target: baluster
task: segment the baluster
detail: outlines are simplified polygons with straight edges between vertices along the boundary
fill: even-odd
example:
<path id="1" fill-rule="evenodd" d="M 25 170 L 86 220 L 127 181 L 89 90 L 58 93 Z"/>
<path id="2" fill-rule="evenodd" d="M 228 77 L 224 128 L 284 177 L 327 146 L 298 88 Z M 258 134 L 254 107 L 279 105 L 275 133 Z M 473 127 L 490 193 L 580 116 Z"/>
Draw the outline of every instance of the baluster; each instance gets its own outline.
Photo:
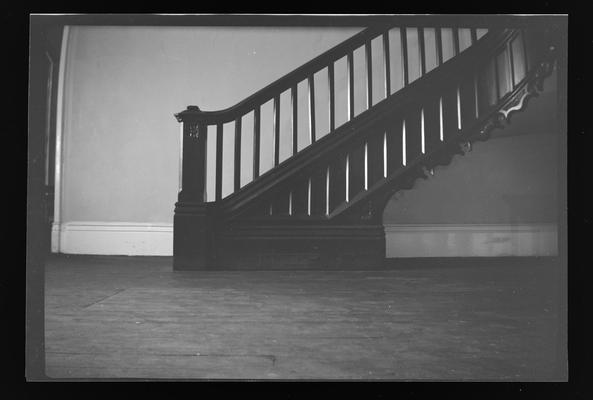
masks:
<path id="1" fill-rule="evenodd" d="M 514 66 L 513 55 L 512 46 L 512 42 L 513 41 L 509 42 L 507 46 L 507 50 L 509 55 L 509 66 L 510 74 L 511 80 L 510 78 L 511 86 L 511 90 L 513 90 L 515 86 L 515 79 Z"/>
<path id="2" fill-rule="evenodd" d="M 443 50 L 442 41 L 441 28 L 436 26 L 435 31 L 435 40 L 436 44 L 437 60 L 437 64 L 438 66 L 442 65 L 443 61 Z"/>
<path id="3" fill-rule="evenodd" d="M 397 171 L 403 164 L 402 159 L 402 139 L 401 134 L 402 120 L 399 116 L 387 122 L 386 131 L 386 150 L 387 170 L 386 177 Z"/>
<path id="4" fill-rule="evenodd" d="M 315 116 L 315 100 L 314 79 L 314 75 L 312 74 L 308 77 L 309 99 L 310 111 L 309 115 L 310 137 L 310 142 L 311 144 L 316 141 Z"/>
<path id="5" fill-rule="evenodd" d="M 383 177 L 384 169 L 384 131 L 375 129 L 371 136 L 370 135 L 367 144 L 367 177 L 368 181 L 366 185 L 367 189 L 372 186 Z"/>
<path id="6" fill-rule="evenodd" d="M 471 43 L 472 45 L 476 43 L 477 39 L 477 32 L 476 28 L 471 28 Z"/>
<path id="7" fill-rule="evenodd" d="M 309 179 L 307 178 L 301 177 L 293 186 L 291 201 L 292 207 L 292 215 L 298 216 L 307 215 L 308 213 L 308 187 Z"/>
<path id="8" fill-rule="evenodd" d="M 346 175 L 347 182 L 348 186 L 346 190 L 347 200 L 348 201 L 365 188 L 365 174 L 366 170 L 365 159 L 365 143 L 360 143 L 352 150 L 351 150 L 347 157 L 347 165 L 348 169 Z"/>
<path id="9" fill-rule="evenodd" d="M 317 216 L 325 215 L 326 211 L 326 167 L 321 168 L 321 167 L 313 173 L 310 179 L 310 186 L 308 189 L 308 203 L 310 202 L 310 206 L 308 205 L 308 210 L 310 215 Z"/>
<path id="10" fill-rule="evenodd" d="M 222 181 L 223 149 L 223 126 L 222 122 L 217 124 L 216 147 L 216 155 L 215 192 L 215 196 L 216 202 L 222 198 Z"/>
<path id="11" fill-rule="evenodd" d="M 530 65 L 528 54 L 526 39 L 525 30 L 521 30 L 520 33 L 521 38 L 523 47 L 524 59 L 524 63 L 525 75 L 527 75 L 529 71 Z"/>
<path id="12" fill-rule="evenodd" d="M 412 162 L 422 153 L 422 144 L 421 109 L 417 104 L 404 111 L 404 115 L 405 121 L 404 120 L 406 145 L 405 148 L 405 158 L 408 164 Z"/>
<path id="13" fill-rule="evenodd" d="M 347 56 L 348 81 L 348 112 L 349 120 L 352 120 L 354 116 L 354 75 L 353 56 L 353 52 L 349 52 Z"/>
<path id="14" fill-rule="evenodd" d="M 298 85 L 294 84 L 291 89 L 292 113 L 292 154 L 295 155 L 298 151 L 298 97 L 297 86 Z"/>
<path id="15" fill-rule="evenodd" d="M 459 110 L 462 126 L 470 126 L 476 117 L 476 96 L 475 75 L 469 75 L 469 74 L 461 80 L 459 88 L 460 104 L 460 112 Z"/>
<path id="16" fill-rule="evenodd" d="M 238 191 L 240 188 L 240 182 L 241 160 L 241 115 L 235 121 L 235 129 L 234 152 L 234 192 Z"/>
<path id="17" fill-rule="evenodd" d="M 274 166 L 277 166 L 279 163 L 279 156 L 280 134 L 280 96 L 276 95 L 273 100 L 274 128 Z"/>
<path id="18" fill-rule="evenodd" d="M 457 100 L 457 86 L 448 86 L 443 92 L 440 108 L 440 115 L 442 115 L 442 121 L 443 139 L 446 141 L 457 133 L 459 128 Z"/>
<path id="19" fill-rule="evenodd" d="M 335 89 L 334 66 L 334 62 L 332 61 L 328 67 L 328 79 L 329 101 L 329 114 L 330 132 L 333 132 L 335 129 Z"/>
<path id="20" fill-rule="evenodd" d="M 452 32 L 454 44 L 454 49 L 455 53 L 453 54 L 457 55 L 460 53 L 459 36 L 459 31 L 457 27 L 453 27 L 455 28 L 452 28 Z"/>
<path id="21" fill-rule="evenodd" d="M 408 63 L 407 39 L 407 33 L 405 27 L 400 27 L 401 49 L 402 54 L 403 72 L 403 87 L 407 86 L 409 82 Z"/>
<path id="22" fill-rule="evenodd" d="M 497 62 L 498 55 L 496 55 L 493 59 L 494 67 L 495 83 L 496 103 L 500 98 L 499 80 L 498 61 Z"/>
<path id="23" fill-rule="evenodd" d="M 372 77 L 372 53 L 371 42 L 369 39 L 365 44 L 365 56 L 366 60 L 367 78 L 367 109 L 371 108 L 373 103 L 372 100 L 372 88 L 373 84 Z"/>
<path id="24" fill-rule="evenodd" d="M 425 47 L 424 28 L 420 27 L 416 29 L 418 30 L 419 49 L 421 65 L 421 75 L 424 75 L 426 72 L 426 66 L 425 51 Z"/>
<path id="25" fill-rule="evenodd" d="M 329 180 L 325 183 L 327 183 L 329 203 L 327 205 L 327 215 L 332 212 L 341 204 L 346 200 L 346 181 L 347 177 L 346 172 L 346 159 L 347 155 L 342 153 L 343 154 L 338 154 L 328 168 L 329 176 Z"/>
<path id="26" fill-rule="evenodd" d="M 430 96 L 424 103 L 423 108 L 424 115 L 425 149 L 429 153 L 438 147 L 440 140 L 440 98 L 435 96 Z"/>
<path id="27" fill-rule="evenodd" d="M 382 36 L 383 40 L 384 66 L 385 76 L 385 98 L 389 97 L 391 88 L 390 77 L 390 54 L 389 35 L 389 31 L 385 31 Z"/>
<path id="28" fill-rule="evenodd" d="M 253 179 L 259 178 L 260 162 L 260 113 L 261 109 L 260 105 L 257 105 L 254 110 L 254 122 L 253 149 Z"/>

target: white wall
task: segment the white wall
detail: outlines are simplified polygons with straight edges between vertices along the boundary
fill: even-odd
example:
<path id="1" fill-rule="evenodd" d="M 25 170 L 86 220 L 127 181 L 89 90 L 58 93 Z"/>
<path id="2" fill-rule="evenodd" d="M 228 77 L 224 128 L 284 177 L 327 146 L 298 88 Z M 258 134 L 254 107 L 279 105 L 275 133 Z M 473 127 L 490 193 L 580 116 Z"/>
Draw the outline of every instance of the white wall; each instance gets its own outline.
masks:
<path id="1" fill-rule="evenodd" d="M 65 51 L 61 126 L 62 165 L 61 172 L 61 194 L 52 243 L 54 251 L 69 253 L 103 252 L 110 254 L 145 254 L 146 248 L 152 248 L 151 253 L 171 254 L 173 209 L 178 190 L 179 125 L 173 115 L 191 104 L 206 110 L 217 110 L 229 107 L 300 65 L 358 32 L 361 28 L 272 28 L 228 27 L 108 27 L 74 26 L 69 28 Z M 107 246 L 102 250 L 97 248 L 96 236 L 90 232 L 115 232 L 132 244 L 128 246 Z M 158 235 L 144 235 L 143 245 L 134 232 L 154 231 L 152 226 L 158 226 Z M 270 159 L 270 153 L 263 151 L 264 161 Z M 225 188 L 229 187 L 231 180 L 225 179 Z"/>

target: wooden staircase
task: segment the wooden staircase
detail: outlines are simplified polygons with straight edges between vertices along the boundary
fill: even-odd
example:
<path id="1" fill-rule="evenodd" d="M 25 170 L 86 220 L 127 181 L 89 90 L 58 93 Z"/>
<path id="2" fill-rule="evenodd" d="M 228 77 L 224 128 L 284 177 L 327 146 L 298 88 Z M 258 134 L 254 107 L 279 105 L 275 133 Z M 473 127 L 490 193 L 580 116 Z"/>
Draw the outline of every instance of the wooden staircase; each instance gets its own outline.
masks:
<path id="1" fill-rule="evenodd" d="M 416 180 L 433 174 L 436 166 L 449 164 L 453 156 L 470 150 L 473 142 L 488 139 L 490 131 L 507 123 L 511 114 L 524 108 L 529 98 L 541 92 L 543 79 L 552 72 L 560 43 L 559 35 L 552 27 L 535 24 L 520 26 L 486 26 L 488 32 L 479 38 L 476 26 L 449 25 L 453 37 L 454 56 L 444 61 L 442 35 L 446 27 L 435 24 L 434 19 L 421 20 L 415 17 L 411 26 L 396 22 L 366 29 L 288 74 L 232 107 L 222 111 L 206 112 L 193 105 L 175 116 L 183 125 L 182 180 L 174 217 L 174 268 L 179 270 L 194 269 L 313 269 L 370 268 L 382 265 L 385 255 L 385 237 L 382 222 L 383 208 L 396 191 L 412 188 Z M 234 123 L 233 192 L 226 196 L 222 195 L 223 124 Z M 249 113 L 253 118 L 253 180 L 241 187 L 241 165 L 243 121 Z M 329 133 L 318 139 L 316 133 L 315 76 L 327 76 Z M 281 97 L 283 93 L 291 95 L 292 155 L 281 163 L 279 158 Z M 366 109 L 355 116 L 354 51 L 364 49 L 366 80 Z M 336 65 L 341 60 L 346 60 L 348 120 L 340 125 L 336 124 Z M 310 145 L 298 151 L 298 88 L 301 83 L 307 84 Z M 384 99 L 373 102 L 373 45 L 378 40 L 382 45 Z M 261 124 L 273 124 L 274 141 L 271 149 L 261 149 Z M 401 63 L 403 87 L 392 93 L 392 63 Z M 413 50 L 418 52 L 420 77 L 411 82 L 409 76 L 410 54 Z M 215 170 L 207 172 L 207 140 L 216 141 Z M 274 166 L 260 175 L 260 155 L 263 151 L 272 151 Z M 206 181 L 210 175 L 215 181 L 215 201 L 206 201 Z M 459 38 L 462 28 L 471 32 L 471 46 L 461 50 Z M 270 101 L 273 106 L 273 121 L 265 121 L 260 109 Z M 393 32 L 398 32 L 400 54 L 391 53 Z M 427 71 L 427 52 L 435 51 L 436 67 Z M 410 47 L 407 36 L 411 31 L 418 39 L 416 47 Z M 432 34 L 434 46 L 430 49 L 424 39 Z"/>

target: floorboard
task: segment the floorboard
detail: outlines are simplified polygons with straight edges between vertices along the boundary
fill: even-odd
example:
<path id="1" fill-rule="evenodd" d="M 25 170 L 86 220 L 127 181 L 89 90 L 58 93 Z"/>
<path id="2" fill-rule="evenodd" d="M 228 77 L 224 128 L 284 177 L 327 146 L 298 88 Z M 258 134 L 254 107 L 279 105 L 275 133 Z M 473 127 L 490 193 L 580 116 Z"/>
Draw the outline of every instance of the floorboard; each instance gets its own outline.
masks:
<path id="1" fill-rule="evenodd" d="M 367 271 L 237 271 L 172 272 L 170 257 L 147 257 L 53 256 L 46 268 L 46 374 L 54 378 L 302 379 L 476 380 L 566 381 L 566 351 L 559 321 L 562 301 L 558 284 L 559 263 L 544 259 L 527 262 L 498 260 L 478 268 L 466 263 L 445 268 L 413 268 Z"/>

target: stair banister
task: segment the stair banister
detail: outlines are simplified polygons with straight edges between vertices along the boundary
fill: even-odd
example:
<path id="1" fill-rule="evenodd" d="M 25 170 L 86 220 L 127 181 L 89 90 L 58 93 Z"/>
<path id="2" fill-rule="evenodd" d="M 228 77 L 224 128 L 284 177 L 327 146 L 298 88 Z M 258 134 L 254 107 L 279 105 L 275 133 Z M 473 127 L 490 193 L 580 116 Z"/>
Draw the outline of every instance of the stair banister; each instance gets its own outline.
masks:
<path id="1" fill-rule="evenodd" d="M 218 265 L 228 257 L 214 252 L 243 246 L 244 238 L 255 240 L 258 246 L 266 246 L 266 239 L 257 232 L 270 232 L 270 238 L 291 236 L 292 229 L 302 229 L 298 250 L 289 250 L 291 241 L 282 242 L 281 248 L 289 254 L 310 249 L 306 238 L 316 232 L 329 240 L 320 254 L 340 263 L 341 255 L 331 250 L 341 234 L 362 251 L 357 257 L 371 257 L 382 252 L 382 224 L 368 199 L 378 199 L 378 210 L 393 188 L 408 188 L 421 175 L 420 167 L 432 172 L 435 165 L 446 165 L 449 161 L 442 162 L 460 152 L 461 142 L 466 141 L 468 150 L 476 134 L 481 135 L 497 122 L 499 113 L 503 118 L 523 105 L 526 85 L 543 73 L 539 66 L 546 40 L 539 41 L 532 36 L 528 47 L 518 29 L 492 29 L 480 39 L 480 45 L 461 51 L 459 32 L 460 26 L 438 25 L 435 29 L 436 49 L 436 67 L 427 72 L 423 24 L 408 23 L 400 27 L 403 88 L 391 94 L 389 40 L 390 24 L 363 31 L 226 110 L 205 112 L 193 105 L 175 116 L 183 123 L 183 170 L 182 185 L 175 211 L 174 248 L 184 249 L 174 260 L 175 265 Z M 280 164 L 279 156 L 280 127 L 279 123 L 280 97 L 286 91 L 291 96 L 293 117 L 298 116 L 297 88 L 300 82 L 307 85 L 310 143 L 315 144 L 298 151 L 296 134 L 298 125 L 297 117 L 292 120 L 292 155 Z M 315 123 L 314 74 L 326 68 L 329 89 L 329 134 L 319 138 Z M 223 124 L 234 121 L 234 192 L 222 199 L 222 146 Z M 243 116 L 252 112 L 254 117 L 253 180 L 241 186 L 241 138 Z M 265 103 L 273 106 L 272 168 L 261 175 L 259 170 L 261 109 Z M 348 121 L 336 128 L 335 113 L 334 62 L 340 59 L 346 59 Z M 354 116 L 354 87 L 353 54 L 363 46 L 366 66 L 366 110 Z M 371 40 L 381 38 L 384 51 L 385 98 L 373 104 Z M 206 141 L 208 126 L 216 127 L 215 202 L 205 203 Z M 417 28 L 421 79 L 411 78 L 408 69 L 409 58 L 406 35 Z M 444 63 L 440 26 L 453 27 L 453 58 Z M 384 128 L 390 124 L 397 129 L 406 129 L 408 141 L 397 144 Z M 516 79 L 512 47 L 524 52 L 529 65 L 520 68 Z M 465 46 L 476 43 L 477 33 L 475 27 L 470 27 Z M 244 251 L 267 254 L 265 249 L 250 248 L 246 241 Z M 396 165 L 391 164 L 400 156 L 407 161 Z M 399 147 L 400 154 L 390 154 Z"/>

